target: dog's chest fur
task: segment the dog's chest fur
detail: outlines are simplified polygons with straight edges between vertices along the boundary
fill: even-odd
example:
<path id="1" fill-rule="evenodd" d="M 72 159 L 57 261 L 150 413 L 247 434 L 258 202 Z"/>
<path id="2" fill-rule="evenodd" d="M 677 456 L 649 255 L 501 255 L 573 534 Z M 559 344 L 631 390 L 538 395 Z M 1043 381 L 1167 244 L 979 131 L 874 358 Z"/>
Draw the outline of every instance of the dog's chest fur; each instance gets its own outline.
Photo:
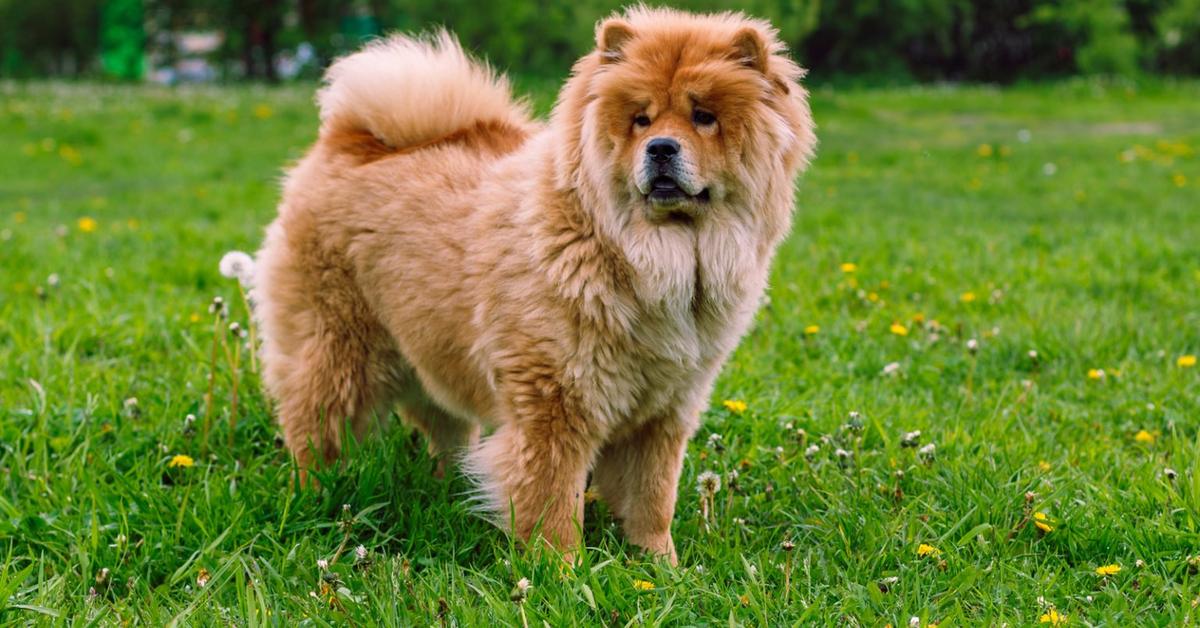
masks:
<path id="1" fill-rule="evenodd" d="M 620 251 L 629 273 L 623 285 L 610 286 L 609 299 L 602 307 L 610 324 L 601 329 L 583 329 L 572 369 L 580 376 L 574 379 L 586 407 L 593 408 L 597 418 L 614 430 L 684 411 L 690 396 L 707 393 L 707 386 L 720 364 L 736 344 L 757 307 L 765 280 L 765 265 L 759 258 L 757 244 L 742 225 L 724 224 L 715 220 L 694 225 L 676 225 L 631 231 L 623 241 Z"/>

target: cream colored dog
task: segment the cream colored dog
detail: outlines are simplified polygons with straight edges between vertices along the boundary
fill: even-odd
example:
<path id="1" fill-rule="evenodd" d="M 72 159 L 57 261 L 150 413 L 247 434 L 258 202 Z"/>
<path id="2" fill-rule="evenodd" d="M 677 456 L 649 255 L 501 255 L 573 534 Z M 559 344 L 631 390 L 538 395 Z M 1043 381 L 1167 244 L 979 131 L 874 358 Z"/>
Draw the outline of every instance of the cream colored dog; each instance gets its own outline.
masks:
<path id="1" fill-rule="evenodd" d="M 632 542 L 675 562 L 671 526 L 682 459 L 720 368 L 751 320 L 765 287 L 772 255 L 790 227 L 794 176 L 808 163 L 815 141 L 800 68 L 786 57 L 772 27 L 739 14 L 697 15 L 638 7 L 599 24 L 596 50 L 578 61 L 547 123 L 534 122 L 502 77 L 469 58 L 446 33 L 426 40 L 396 36 L 335 62 L 318 97 L 322 122 L 319 140 L 287 177 L 281 204 L 259 256 L 256 296 L 264 339 L 265 378 L 291 450 L 303 469 L 338 457 L 347 425 L 357 435 L 399 403 L 404 417 L 427 435 L 433 455 L 465 448 L 464 463 L 488 512 L 524 539 L 536 533 L 568 552 L 577 544 L 588 472 Z M 480 424 L 494 430 L 480 441 Z"/>

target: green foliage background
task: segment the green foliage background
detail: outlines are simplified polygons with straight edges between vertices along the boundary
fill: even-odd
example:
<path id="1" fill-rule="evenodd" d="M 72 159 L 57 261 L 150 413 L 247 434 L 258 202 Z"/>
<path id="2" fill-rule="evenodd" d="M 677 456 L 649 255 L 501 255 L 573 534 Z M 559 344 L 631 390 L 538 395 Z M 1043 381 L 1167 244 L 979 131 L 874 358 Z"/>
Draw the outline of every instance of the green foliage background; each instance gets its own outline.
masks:
<path id="1" fill-rule="evenodd" d="M 1053 2 L 1029 0 L 792 0 L 683 0 L 667 4 L 685 9 L 704 11 L 736 9 L 771 20 L 802 62 L 822 76 L 852 74 L 890 81 L 931 80 L 1007 81 L 1075 73 L 1128 75 L 1145 72 L 1196 73 L 1200 71 L 1200 0 L 1068 0 Z M 356 0 L 267 0 L 256 2 L 229 0 L 142 0 L 148 33 L 128 32 L 128 25 L 102 19 L 116 5 L 140 4 L 126 0 L 65 0 L 58 2 L 0 1 L 0 74 L 13 76 L 97 74 L 102 68 L 119 77 L 128 73 L 111 69 L 109 50 L 136 47 L 164 31 L 221 30 L 227 39 L 216 60 L 227 76 L 275 79 L 269 59 L 304 40 L 315 46 L 322 62 L 356 46 L 366 37 L 393 30 L 416 31 L 444 25 L 456 32 L 468 46 L 501 67 L 534 76 L 560 76 L 590 44 L 595 21 L 627 4 L 608 0 Z"/>

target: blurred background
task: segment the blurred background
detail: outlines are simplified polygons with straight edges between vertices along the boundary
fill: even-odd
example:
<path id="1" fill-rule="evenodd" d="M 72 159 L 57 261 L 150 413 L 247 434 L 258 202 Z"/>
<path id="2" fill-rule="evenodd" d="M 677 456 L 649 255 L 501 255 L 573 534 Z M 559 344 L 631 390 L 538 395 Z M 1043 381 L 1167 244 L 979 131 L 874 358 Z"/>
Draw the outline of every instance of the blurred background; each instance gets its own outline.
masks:
<path id="1" fill-rule="evenodd" d="M 163 83 L 230 81 L 283 81 L 316 78 L 329 60 L 374 36 L 395 30 L 416 31 L 439 25 L 451 27 L 468 47 L 497 66 L 527 77 L 559 77 L 591 43 L 594 22 L 623 4 L 606 0 L 256 0 L 0 0 L 0 77 L 79 77 Z M 742 0 L 738 2 L 682 1 L 670 5 L 691 10 L 739 9 L 773 21 L 798 59 L 822 78 L 855 77 L 878 83 L 943 80 L 1005 82 L 1083 74 L 1200 74 L 1200 0 L 984 0 Z"/>

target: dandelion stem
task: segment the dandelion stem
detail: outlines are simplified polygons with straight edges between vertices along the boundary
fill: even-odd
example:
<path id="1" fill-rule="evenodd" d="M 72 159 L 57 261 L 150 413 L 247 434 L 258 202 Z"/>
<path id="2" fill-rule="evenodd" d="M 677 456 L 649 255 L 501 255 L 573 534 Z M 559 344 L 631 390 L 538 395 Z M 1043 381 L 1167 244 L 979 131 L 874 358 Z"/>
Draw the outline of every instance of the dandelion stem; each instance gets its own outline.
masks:
<path id="1" fill-rule="evenodd" d="M 258 374 L 258 368 L 256 348 L 256 326 L 254 313 L 249 299 L 240 281 L 238 287 L 247 315 L 247 324 L 249 335 L 249 342 L 250 362 L 251 370 L 254 374 Z"/>
<path id="2" fill-rule="evenodd" d="M 231 452 L 235 443 L 235 434 L 238 415 L 239 387 L 240 341 L 239 343 L 235 337 L 232 363 L 231 376 L 231 400 L 229 422 L 229 446 Z"/>
<path id="3" fill-rule="evenodd" d="M 790 590 L 791 588 L 790 583 L 791 579 L 792 559 L 791 552 L 788 552 L 786 556 L 784 570 L 785 579 L 784 588 L 784 604 L 787 605 L 790 597 Z"/>
<path id="4" fill-rule="evenodd" d="M 211 420 L 214 402 L 214 392 L 216 372 L 216 366 L 218 351 L 218 346 L 221 335 L 221 327 L 222 319 L 219 311 L 214 316 L 213 336 L 211 345 L 207 391 L 205 397 L 205 407 L 203 427 L 203 444 L 204 452 L 207 453 L 209 446 L 209 437 L 211 426 Z"/>

